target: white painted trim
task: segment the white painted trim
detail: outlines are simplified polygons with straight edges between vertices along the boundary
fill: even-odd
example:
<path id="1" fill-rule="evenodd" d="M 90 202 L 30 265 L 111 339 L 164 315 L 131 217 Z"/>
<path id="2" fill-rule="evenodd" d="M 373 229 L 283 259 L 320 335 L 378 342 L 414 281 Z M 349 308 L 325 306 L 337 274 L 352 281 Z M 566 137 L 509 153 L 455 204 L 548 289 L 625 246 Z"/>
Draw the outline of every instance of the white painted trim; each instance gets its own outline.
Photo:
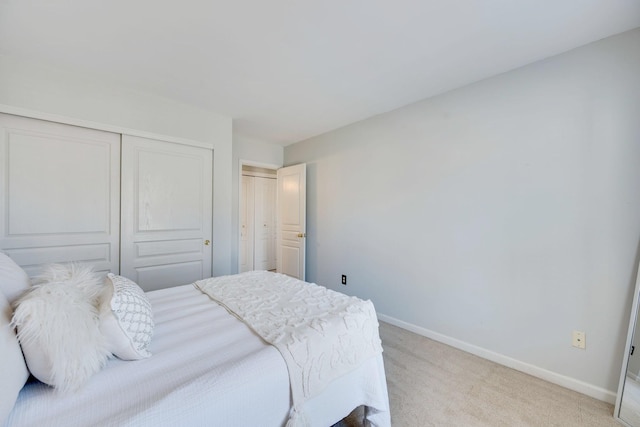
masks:
<path id="1" fill-rule="evenodd" d="M 622 425 L 629 427 L 634 427 L 633 425 L 629 424 L 624 420 L 614 415 L 614 417 L 616 421 Z"/>
<path id="2" fill-rule="evenodd" d="M 239 160 L 240 164 L 240 170 L 242 170 L 242 166 L 249 166 L 262 168 L 266 169 L 270 169 L 277 170 L 283 167 L 282 165 L 271 164 L 267 163 L 256 162 L 248 160 L 241 159 Z"/>
<path id="3" fill-rule="evenodd" d="M 611 404 L 615 403 L 616 395 L 614 392 L 593 385 L 588 383 L 553 372 L 471 344 L 386 315 L 378 313 L 378 318 L 382 321 L 431 339 L 502 365 L 561 386 Z"/>
<path id="4" fill-rule="evenodd" d="M 213 145 L 198 141 L 177 137 L 157 134 L 150 132 L 138 130 L 81 119 L 29 109 L 4 104 L 0 104 L 0 113 L 4 113 L 48 121 L 109 132 L 158 140 L 209 149 L 214 149 Z"/>
<path id="5" fill-rule="evenodd" d="M 246 172 L 243 171 L 242 176 L 247 176 L 263 178 L 272 179 L 277 179 L 277 176 L 270 174 L 259 172 L 250 171 Z"/>

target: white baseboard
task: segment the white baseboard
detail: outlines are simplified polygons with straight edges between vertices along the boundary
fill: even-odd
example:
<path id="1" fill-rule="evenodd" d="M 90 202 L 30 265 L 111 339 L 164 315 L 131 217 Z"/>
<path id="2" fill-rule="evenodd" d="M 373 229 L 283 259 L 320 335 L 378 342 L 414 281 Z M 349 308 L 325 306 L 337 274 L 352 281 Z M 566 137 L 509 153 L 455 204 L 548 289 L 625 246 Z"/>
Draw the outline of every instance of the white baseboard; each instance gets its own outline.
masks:
<path id="1" fill-rule="evenodd" d="M 379 320 L 445 344 L 502 365 L 525 373 L 572 390 L 611 404 L 615 404 L 616 397 L 616 393 L 573 378 L 562 375 L 512 358 L 468 343 L 386 315 L 378 313 Z"/>

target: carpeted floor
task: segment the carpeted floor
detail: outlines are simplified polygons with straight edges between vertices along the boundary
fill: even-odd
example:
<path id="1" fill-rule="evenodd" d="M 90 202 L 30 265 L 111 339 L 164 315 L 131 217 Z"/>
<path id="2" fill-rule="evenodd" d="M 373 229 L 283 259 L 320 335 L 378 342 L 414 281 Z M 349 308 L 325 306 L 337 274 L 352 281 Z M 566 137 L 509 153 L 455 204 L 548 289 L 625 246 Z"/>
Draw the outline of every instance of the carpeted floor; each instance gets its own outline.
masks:
<path id="1" fill-rule="evenodd" d="M 394 427 L 454 426 L 472 427 L 525 426 L 619 426 L 612 416 L 614 406 L 489 361 L 380 321 L 380 333 L 384 349 L 383 353 L 389 394 L 392 423 Z M 351 426 L 359 411 L 355 411 L 343 425 Z"/>

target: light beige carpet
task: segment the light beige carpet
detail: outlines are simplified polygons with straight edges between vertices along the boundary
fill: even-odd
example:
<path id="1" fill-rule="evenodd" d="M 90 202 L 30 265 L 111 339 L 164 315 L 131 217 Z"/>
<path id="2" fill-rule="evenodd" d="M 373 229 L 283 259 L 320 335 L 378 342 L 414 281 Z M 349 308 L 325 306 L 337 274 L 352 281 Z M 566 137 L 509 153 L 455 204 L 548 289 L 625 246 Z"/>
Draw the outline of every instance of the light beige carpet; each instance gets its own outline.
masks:
<path id="1" fill-rule="evenodd" d="M 392 424 L 395 427 L 452 426 L 476 427 L 519 426 L 621 426 L 612 417 L 614 406 L 500 365 L 380 321 L 380 333 L 384 349 L 383 353 L 389 394 Z M 343 424 L 351 426 L 357 410 Z"/>

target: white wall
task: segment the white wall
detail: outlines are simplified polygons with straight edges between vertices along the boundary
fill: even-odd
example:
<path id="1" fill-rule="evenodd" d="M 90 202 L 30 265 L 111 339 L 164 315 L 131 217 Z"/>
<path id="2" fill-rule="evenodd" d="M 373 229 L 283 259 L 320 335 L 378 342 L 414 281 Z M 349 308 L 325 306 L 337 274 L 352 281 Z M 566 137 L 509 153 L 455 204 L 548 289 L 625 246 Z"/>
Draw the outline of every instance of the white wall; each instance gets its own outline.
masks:
<path id="1" fill-rule="evenodd" d="M 239 187 L 241 171 L 240 166 L 241 160 L 247 164 L 258 165 L 276 168 L 283 166 L 284 150 L 282 146 L 237 135 L 233 135 L 233 183 L 232 192 L 233 196 L 232 231 L 233 238 L 231 255 L 232 271 L 238 273 L 239 222 Z"/>
<path id="2" fill-rule="evenodd" d="M 73 123 L 123 133 L 136 132 L 151 137 L 165 136 L 177 141 L 186 140 L 198 142 L 214 149 L 214 179 L 213 270 L 215 275 L 229 274 L 231 270 L 231 229 L 232 197 L 231 193 L 232 171 L 232 122 L 230 118 L 171 100 L 135 91 L 101 80 L 99 76 L 94 76 L 56 69 L 6 56 L 0 55 L 0 111 L 16 114 L 44 113 L 40 117 L 64 122 L 69 118 Z"/>
<path id="3" fill-rule="evenodd" d="M 640 234 L 640 30 L 634 30 L 427 100 L 346 127 L 285 148 L 285 164 L 308 163 L 307 279 L 373 301 L 378 311 L 409 326 L 498 359 L 544 377 L 547 372 L 558 382 L 611 401 L 617 386 L 634 284 Z M 587 350 L 571 347 L 572 330 L 586 331 Z M 348 274 L 348 287 L 340 285 L 340 274 Z"/>

